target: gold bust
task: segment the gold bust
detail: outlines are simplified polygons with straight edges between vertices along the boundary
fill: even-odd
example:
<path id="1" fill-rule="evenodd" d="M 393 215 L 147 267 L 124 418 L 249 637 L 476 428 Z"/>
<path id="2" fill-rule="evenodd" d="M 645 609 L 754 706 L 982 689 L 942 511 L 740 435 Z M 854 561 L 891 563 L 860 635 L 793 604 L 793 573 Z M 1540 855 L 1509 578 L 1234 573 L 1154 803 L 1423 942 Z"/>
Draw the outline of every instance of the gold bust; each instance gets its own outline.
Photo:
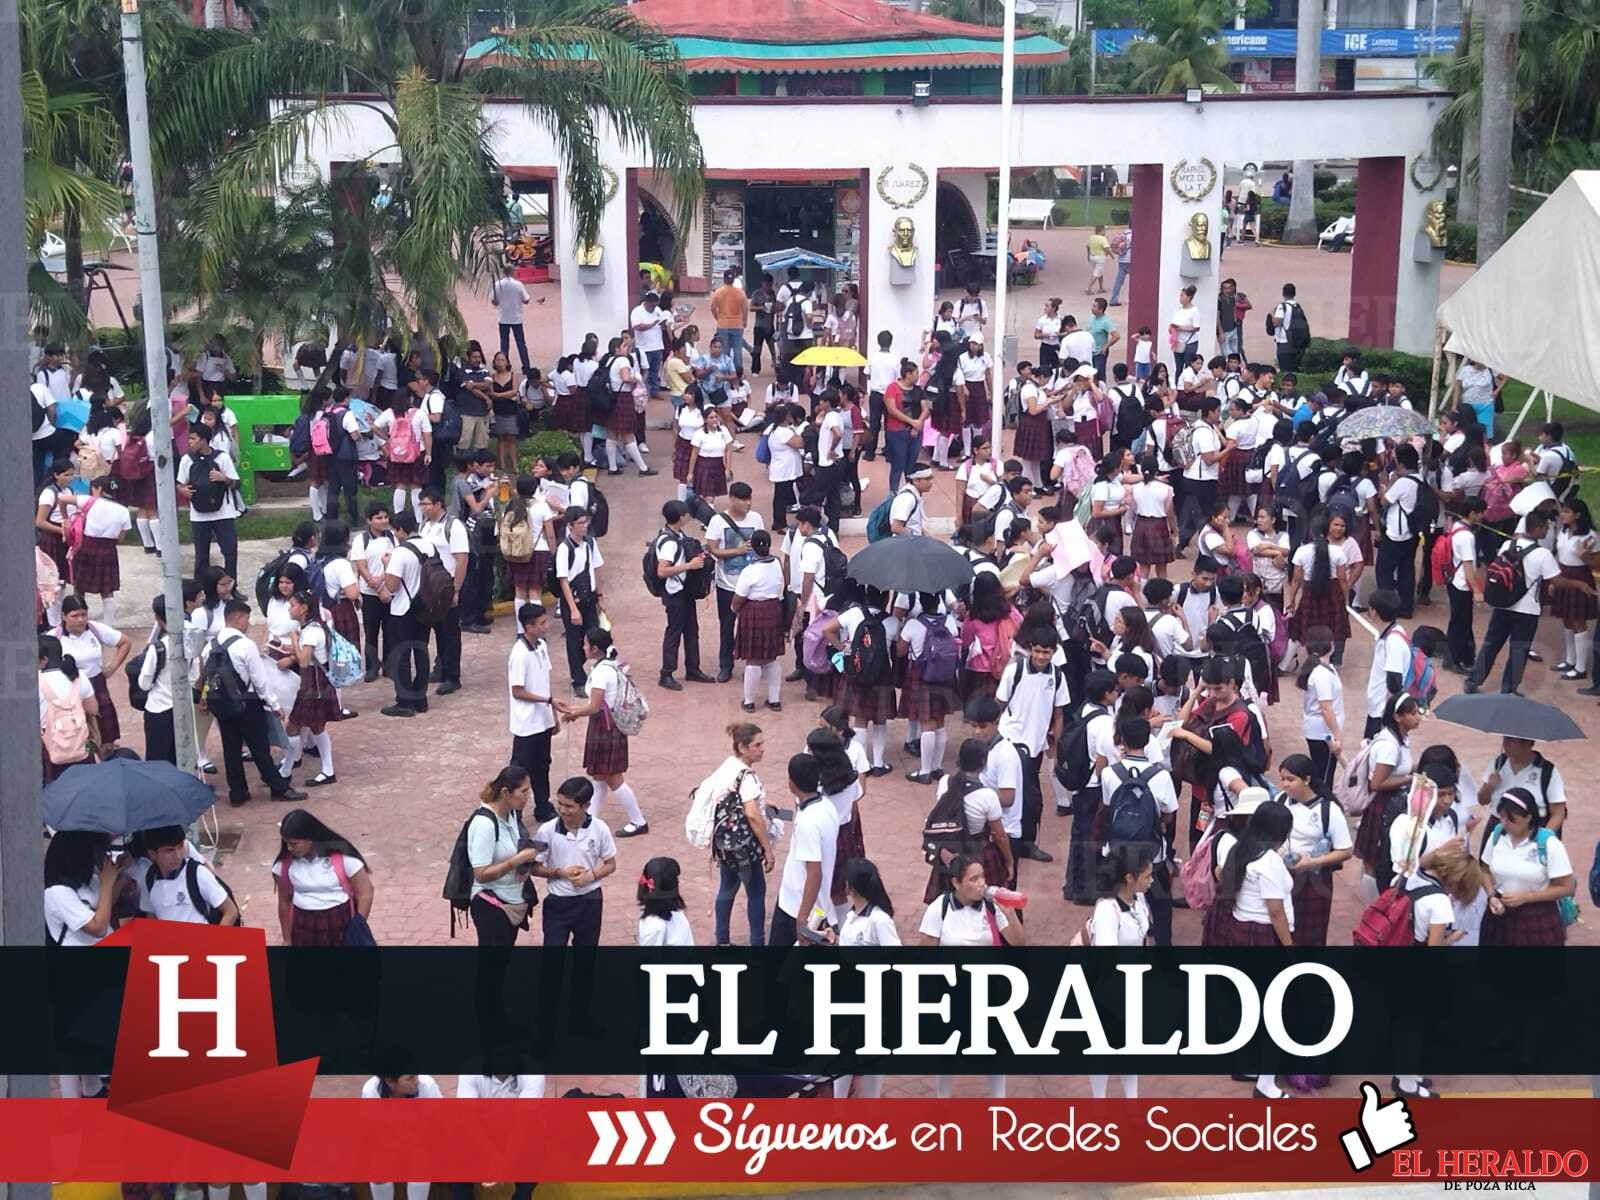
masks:
<path id="1" fill-rule="evenodd" d="M 1185 248 L 1189 257 L 1196 261 L 1210 261 L 1212 249 L 1209 236 L 1209 223 L 1205 212 L 1195 212 L 1189 220 L 1189 234 L 1185 241 Z"/>
<path id="2" fill-rule="evenodd" d="M 603 250 L 598 242 L 580 242 L 575 247 L 575 254 L 576 264 L 581 267 L 598 267 L 602 259 Z"/>
<path id="3" fill-rule="evenodd" d="M 1426 205 L 1422 231 L 1434 248 L 1443 248 L 1447 245 L 1446 215 L 1445 203 L 1441 200 L 1431 200 Z"/>
<path id="4" fill-rule="evenodd" d="M 896 218 L 891 226 L 892 238 L 890 253 L 893 259 L 900 265 L 908 268 L 914 266 L 917 256 L 917 249 L 914 242 L 915 230 L 911 217 L 902 215 Z"/>

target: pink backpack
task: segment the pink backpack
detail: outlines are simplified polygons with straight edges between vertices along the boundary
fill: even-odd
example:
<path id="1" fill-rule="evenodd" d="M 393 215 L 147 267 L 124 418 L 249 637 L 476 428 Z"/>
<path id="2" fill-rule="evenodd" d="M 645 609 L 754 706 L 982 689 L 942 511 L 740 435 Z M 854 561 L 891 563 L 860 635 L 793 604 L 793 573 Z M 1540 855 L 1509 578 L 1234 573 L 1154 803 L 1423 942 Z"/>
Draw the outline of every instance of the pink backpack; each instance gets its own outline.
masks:
<path id="1" fill-rule="evenodd" d="M 76 682 L 72 682 L 64 698 L 40 682 L 39 692 L 46 708 L 41 728 L 44 749 L 51 763 L 59 767 L 80 762 L 88 756 L 88 722 Z"/>
<path id="2" fill-rule="evenodd" d="M 387 454 L 391 462 L 408 463 L 416 461 L 421 449 L 419 441 L 409 413 L 396 414 L 390 432 Z M 319 423 L 313 422 L 313 450 L 318 453 L 316 433 Z"/>
<path id="3" fill-rule="evenodd" d="M 67 550 L 67 558 L 74 559 L 85 537 L 85 525 L 87 513 L 97 500 L 91 496 L 83 503 L 77 506 L 63 529 L 63 537 Z"/>
<path id="4" fill-rule="evenodd" d="M 331 456 L 333 452 L 329 428 L 330 414 L 325 411 L 313 417 L 310 428 L 310 439 L 312 451 L 317 456 Z M 403 421 L 409 427 L 409 417 Z M 401 419 L 397 418 L 397 428 Z"/>
<path id="5" fill-rule="evenodd" d="M 1220 822 L 1213 819 L 1200 841 L 1180 867 L 1179 876 L 1182 892 L 1191 908 L 1203 912 L 1209 911 L 1215 902 L 1216 884 L 1214 869 L 1214 845 L 1218 831 L 1221 827 Z"/>

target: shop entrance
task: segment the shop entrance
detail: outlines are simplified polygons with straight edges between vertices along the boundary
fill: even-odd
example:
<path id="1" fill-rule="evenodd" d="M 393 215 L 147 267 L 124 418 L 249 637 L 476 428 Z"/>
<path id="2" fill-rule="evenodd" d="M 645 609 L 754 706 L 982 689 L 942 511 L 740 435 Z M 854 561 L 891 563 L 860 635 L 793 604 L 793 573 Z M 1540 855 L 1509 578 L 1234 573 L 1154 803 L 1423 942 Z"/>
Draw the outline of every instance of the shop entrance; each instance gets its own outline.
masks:
<path id="1" fill-rule="evenodd" d="M 752 183 L 745 188 L 745 273 L 747 278 L 759 279 L 760 269 L 755 257 L 759 253 L 796 247 L 829 256 L 837 252 L 835 226 L 835 189 L 830 184 L 824 186 Z"/>

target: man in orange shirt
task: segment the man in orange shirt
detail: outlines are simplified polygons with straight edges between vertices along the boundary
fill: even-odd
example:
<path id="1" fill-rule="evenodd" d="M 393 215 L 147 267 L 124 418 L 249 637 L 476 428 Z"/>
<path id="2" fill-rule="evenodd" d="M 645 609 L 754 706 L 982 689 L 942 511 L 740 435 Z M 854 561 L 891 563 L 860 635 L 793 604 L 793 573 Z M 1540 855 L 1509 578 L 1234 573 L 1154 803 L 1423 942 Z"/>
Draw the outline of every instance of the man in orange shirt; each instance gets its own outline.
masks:
<path id="1" fill-rule="evenodd" d="M 731 357 L 736 368 L 742 369 L 743 334 L 749 313 L 749 303 L 745 291 L 736 284 L 738 273 L 732 267 L 723 272 L 724 283 L 711 294 L 710 307 L 716 324 L 717 338 L 721 341 L 725 354 Z"/>

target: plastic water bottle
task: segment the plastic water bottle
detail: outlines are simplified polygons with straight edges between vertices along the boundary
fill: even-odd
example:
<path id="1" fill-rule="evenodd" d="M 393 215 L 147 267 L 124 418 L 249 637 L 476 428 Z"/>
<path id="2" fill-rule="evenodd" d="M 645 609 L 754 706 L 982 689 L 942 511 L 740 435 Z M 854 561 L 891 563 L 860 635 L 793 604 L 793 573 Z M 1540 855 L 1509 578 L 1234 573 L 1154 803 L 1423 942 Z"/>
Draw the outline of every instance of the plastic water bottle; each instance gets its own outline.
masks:
<path id="1" fill-rule="evenodd" d="M 1006 888 L 990 886 L 985 889 L 985 896 L 998 906 L 1015 909 L 1025 908 L 1028 900 L 1026 893 Z"/>

